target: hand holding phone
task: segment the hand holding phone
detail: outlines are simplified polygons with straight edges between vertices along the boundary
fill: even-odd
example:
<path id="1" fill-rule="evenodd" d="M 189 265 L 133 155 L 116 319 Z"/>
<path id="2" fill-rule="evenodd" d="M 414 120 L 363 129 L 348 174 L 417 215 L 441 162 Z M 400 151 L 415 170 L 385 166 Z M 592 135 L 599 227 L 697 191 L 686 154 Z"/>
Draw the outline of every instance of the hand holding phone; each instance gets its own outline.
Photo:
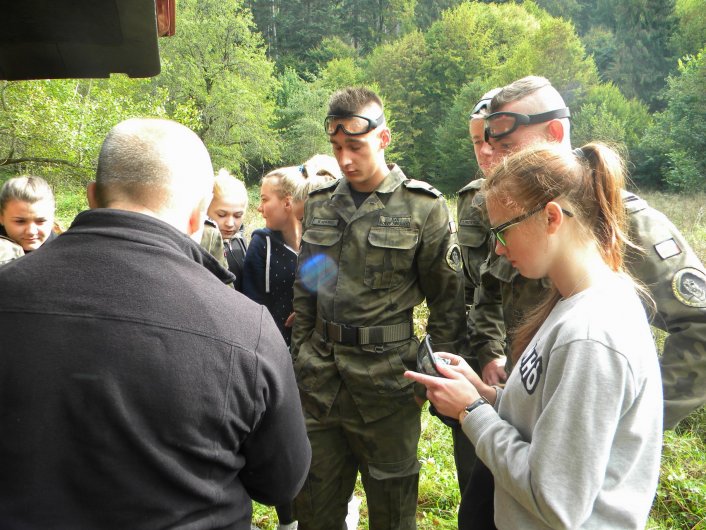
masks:
<path id="1" fill-rule="evenodd" d="M 424 374 L 439 377 L 445 377 L 437 370 L 436 363 L 441 362 L 446 364 L 450 364 L 450 361 L 435 354 L 430 335 L 426 334 L 420 343 L 417 354 L 417 371 Z"/>

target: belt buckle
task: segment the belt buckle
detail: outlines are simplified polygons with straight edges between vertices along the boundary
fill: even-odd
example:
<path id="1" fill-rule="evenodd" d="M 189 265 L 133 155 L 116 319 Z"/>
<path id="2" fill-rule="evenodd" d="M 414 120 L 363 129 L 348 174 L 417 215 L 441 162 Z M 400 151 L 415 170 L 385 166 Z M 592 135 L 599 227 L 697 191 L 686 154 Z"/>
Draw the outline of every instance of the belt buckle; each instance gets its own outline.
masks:
<path id="1" fill-rule="evenodd" d="M 359 343 L 357 329 L 359 328 L 343 324 L 339 325 L 340 338 L 339 342 L 350 345 L 356 345 Z"/>

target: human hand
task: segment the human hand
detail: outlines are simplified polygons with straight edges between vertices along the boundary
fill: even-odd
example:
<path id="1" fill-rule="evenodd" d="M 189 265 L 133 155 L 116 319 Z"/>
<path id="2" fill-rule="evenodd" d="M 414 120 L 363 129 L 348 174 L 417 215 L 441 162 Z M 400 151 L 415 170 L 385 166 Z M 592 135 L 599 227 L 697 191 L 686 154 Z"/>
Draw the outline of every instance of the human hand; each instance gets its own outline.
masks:
<path id="1" fill-rule="evenodd" d="M 427 397 L 439 413 L 452 418 L 457 418 L 462 410 L 468 405 L 479 398 L 479 392 L 465 375 L 466 371 L 470 371 L 481 384 L 480 378 L 473 371 L 461 358 L 452 354 L 441 352 L 439 356 L 449 359 L 457 364 L 436 363 L 437 368 L 444 377 L 431 376 L 412 371 L 405 371 L 404 376 L 426 386 L 427 390 Z"/>
<path id="2" fill-rule="evenodd" d="M 494 359 L 487 363 L 482 369 L 482 381 L 488 385 L 499 385 L 505 382 L 507 378 L 507 374 L 505 371 L 506 357 L 504 357 Z"/>
<path id="3" fill-rule="evenodd" d="M 295 321 L 296 317 L 296 313 L 294 312 L 292 312 L 288 317 L 285 322 L 284 326 L 287 327 L 292 327 Z"/>

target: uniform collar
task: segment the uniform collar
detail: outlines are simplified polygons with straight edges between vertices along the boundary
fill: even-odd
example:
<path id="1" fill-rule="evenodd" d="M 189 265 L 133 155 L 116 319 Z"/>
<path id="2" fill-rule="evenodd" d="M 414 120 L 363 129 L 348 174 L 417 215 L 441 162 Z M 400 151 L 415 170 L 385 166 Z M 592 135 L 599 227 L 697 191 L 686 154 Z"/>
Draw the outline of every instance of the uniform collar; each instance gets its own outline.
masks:
<path id="1" fill-rule="evenodd" d="M 375 190 L 371 193 L 385 194 L 394 192 L 407 178 L 397 164 L 387 164 L 390 171 L 388 174 Z M 344 195 L 351 196 L 351 190 L 350 185 L 344 178 L 341 183 L 345 182 L 346 185 L 338 185 L 332 195 Z"/>

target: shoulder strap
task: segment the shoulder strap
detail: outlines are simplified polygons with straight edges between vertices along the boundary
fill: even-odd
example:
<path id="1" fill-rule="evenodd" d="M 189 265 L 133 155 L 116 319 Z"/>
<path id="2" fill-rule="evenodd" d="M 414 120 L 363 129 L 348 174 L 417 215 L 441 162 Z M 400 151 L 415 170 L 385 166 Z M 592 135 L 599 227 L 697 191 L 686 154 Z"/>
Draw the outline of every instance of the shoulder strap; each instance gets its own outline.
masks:
<path id="1" fill-rule="evenodd" d="M 420 191 L 435 197 L 439 197 L 443 194 L 429 183 L 423 181 L 412 179 L 408 179 L 403 181 L 403 185 L 408 189 L 412 191 Z"/>

